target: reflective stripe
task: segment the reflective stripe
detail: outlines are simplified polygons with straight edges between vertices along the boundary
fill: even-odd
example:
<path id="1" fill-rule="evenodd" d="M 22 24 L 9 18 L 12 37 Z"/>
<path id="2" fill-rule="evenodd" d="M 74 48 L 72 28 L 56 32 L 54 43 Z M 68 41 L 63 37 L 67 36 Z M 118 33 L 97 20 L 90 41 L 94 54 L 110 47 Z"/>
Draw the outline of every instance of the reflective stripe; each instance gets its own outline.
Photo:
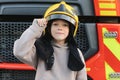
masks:
<path id="1" fill-rule="evenodd" d="M 100 1 L 116 1 L 114 0 L 97 0 Z"/>
<path id="2" fill-rule="evenodd" d="M 106 61 L 105 64 L 105 68 L 106 76 L 106 80 L 109 80 L 110 75 L 109 77 L 110 73 L 116 72 L 109 66 L 109 65 Z"/>
<path id="3" fill-rule="evenodd" d="M 101 10 L 100 13 L 101 17 L 103 15 L 112 16 L 116 16 L 116 11 L 112 10 Z"/>
<path id="4" fill-rule="evenodd" d="M 119 68 L 120 64 L 120 54 L 119 56 L 120 50 L 120 44 L 116 39 L 115 37 L 110 38 L 112 37 L 109 38 L 108 36 L 108 38 L 104 36 L 106 35 L 103 34 L 108 33 L 110 32 L 105 28 L 102 28 L 103 40 L 104 46 L 105 44 L 104 51 L 106 52 L 105 55 L 105 68 L 106 80 L 119 80 L 120 78 L 114 78 L 114 75 L 115 77 L 118 70 L 119 72 L 120 70 Z M 112 73 L 113 77 L 111 76 Z M 115 73 L 115 75 L 113 74 Z"/>
<path id="5" fill-rule="evenodd" d="M 87 68 L 89 67 L 86 68 L 87 72 L 92 70 L 90 69 L 92 68 Z"/>
<path id="6" fill-rule="evenodd" d="M 115 3 L 99 3 L 99 7 L 102 8 L 115 9 L 116 7 Z"/>
<path id="7" fill-rule="evenodd" d="M 120 51 L 120 43 L 114 38 L 103 38 L 104 43 L 107 47 L 113 54 L 114 56 L 115 54 L 116 58 L 120 61 L 120 53 L 119 55 Z M 106 32 L 108 32 L 107 29 L 103 28 L 102 32 L 103 30 L 103 34 Z"/>
<path id="8" fill-rule="evenodd" d="M 117 16 L 117 9 L 116 0 L 98 0 L 98 10 L 99 10 L 98 14 L 101 16 Z"/>

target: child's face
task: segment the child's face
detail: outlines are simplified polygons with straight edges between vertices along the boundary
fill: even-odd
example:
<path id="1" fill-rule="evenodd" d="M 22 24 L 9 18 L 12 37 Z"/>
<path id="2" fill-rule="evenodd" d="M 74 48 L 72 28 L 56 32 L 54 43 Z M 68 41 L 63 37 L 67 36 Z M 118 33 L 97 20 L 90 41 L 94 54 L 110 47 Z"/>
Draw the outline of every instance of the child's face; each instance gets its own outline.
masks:
<path id="1" fill-rule="evenodd" d="M 63 41 L 61 42 L 65 42 L 65 40 L 69 34 L 69 23 L 63 20 L 57 20 L 53 21 L 53 22 L 51 26 L 51 34 L 56 42 Z"/>

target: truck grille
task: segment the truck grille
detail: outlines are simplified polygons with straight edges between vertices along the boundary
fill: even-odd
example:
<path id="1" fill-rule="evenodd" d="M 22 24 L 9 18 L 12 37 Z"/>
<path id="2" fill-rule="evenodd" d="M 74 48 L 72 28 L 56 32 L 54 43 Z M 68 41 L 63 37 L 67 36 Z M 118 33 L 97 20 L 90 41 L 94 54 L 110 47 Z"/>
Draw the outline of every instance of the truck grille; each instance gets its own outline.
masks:
<path id="1" fill-rule="evenodd" d="M 9 70 L 0 70 L 0 80 L 34 80 L 35 75 L 35 71 L 23 71 Z"/>
<path id="2" fill-rule="evenodd" d="M 80 50 L 81 50 L 84 55 L 85 53 L 89 48 L 89 45 L 87 35 L 85 29 L 85 24 L 83 24 L 81 23 L 78 28 L 77 34 L 75 38 L 76 41 Z"/>
<path id="3" fill-rule="evenodd" d="M 19 38 L 22 33 L 31 23 L 29 22 L 0 22 L 0 61 L 3 62 L 20 62 L 20 61 L 16 59 L 13 55 L 13 47 L 14 41 L 18 38 Z"/>

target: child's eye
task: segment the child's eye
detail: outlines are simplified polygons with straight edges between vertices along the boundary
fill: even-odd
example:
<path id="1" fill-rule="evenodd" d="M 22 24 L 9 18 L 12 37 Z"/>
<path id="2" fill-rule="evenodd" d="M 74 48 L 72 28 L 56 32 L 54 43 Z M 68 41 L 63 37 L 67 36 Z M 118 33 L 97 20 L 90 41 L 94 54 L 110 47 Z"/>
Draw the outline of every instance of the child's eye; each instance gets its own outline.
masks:
<path id="1" fill-rule="evenodd" d="M 68 24 L 64 24 L 63 26 L 68 27 L 69 25 Z"/>
<path id="2" fill-rule="evenodd" d="M 54 27 L 55 26 L 59 25 L 57 23 L 53 23 Z"/>

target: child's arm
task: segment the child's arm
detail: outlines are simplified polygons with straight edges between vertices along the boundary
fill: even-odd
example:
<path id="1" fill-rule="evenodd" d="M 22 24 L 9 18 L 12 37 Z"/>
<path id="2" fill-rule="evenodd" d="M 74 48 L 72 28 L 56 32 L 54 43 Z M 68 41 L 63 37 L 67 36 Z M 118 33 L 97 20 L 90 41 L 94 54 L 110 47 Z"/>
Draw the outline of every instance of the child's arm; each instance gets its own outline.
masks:
<path id="1" fill-rule="evenodd" d="M 34 45 L 34 44 L 37 38 L 39 38 L 42 34 L 43 30 L 44 32 L 45 26 L 41 27 L 39 26 L 37 18 L 36 20 L 35 18 L 31 26 L 26 30 L 25 30 L 19 39 L 15 41 L 14 46 L 14 50 L 13 51 L 15 52 L 13 52 L 16 57 L 21 61 L 24 63 L 28 64 L 34 67 L 35 69 L 37 65 L 37 62 L 36 49 Z"/>
<path id="2" fill-rule="evenodd" d="M 87 75 L 86 68 L 86 64 L 83 69 L 79 71 L 78 71 L 77 75 L 76 80 L 87 80 Z M 85 65 L 85 63 L 84 58 L 82 52 L 78 49 L 81 59 Z"/>

